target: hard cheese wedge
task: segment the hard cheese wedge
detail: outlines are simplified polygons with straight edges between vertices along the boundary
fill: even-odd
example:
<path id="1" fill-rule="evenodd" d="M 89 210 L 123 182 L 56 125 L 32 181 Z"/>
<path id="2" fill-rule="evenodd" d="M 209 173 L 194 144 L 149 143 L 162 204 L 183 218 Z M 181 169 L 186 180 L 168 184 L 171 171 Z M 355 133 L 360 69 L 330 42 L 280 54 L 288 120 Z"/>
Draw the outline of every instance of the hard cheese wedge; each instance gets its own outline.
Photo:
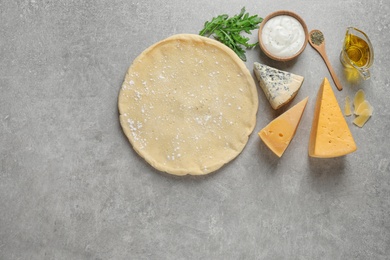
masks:
<path id="1" fill-rule="evenodd" d="M 277 109 L 288 103 L 288 102 L 294 98 L 303 83 L 304 77 L 288 72 L 280 70 L 255 62 L 254 65 L 254 72 L 259 82 L 260 86 L 264 92 L 273 109 Z"/>
<path id="2" fill-rule="evenodd" d="M 277 156 L 281 157 L 291 141 L 295 134 L 308 100 L 308 96 L 306 98 L 288 110 L 272 121 L 258 133 L 259 136 L 263 141 Z"/>
<path id="3" fill-rule="evenodd" d="M 309 144 L 309 155 L 313 157 L 324 158 L 329 158 L 341 156 L 354 152 L 357 148 L 355 142 L 345 119 L 340 108 L 334 93 L 327 78 L 324 78 L 323 82 L 319 90 L 316 103 Z"/>

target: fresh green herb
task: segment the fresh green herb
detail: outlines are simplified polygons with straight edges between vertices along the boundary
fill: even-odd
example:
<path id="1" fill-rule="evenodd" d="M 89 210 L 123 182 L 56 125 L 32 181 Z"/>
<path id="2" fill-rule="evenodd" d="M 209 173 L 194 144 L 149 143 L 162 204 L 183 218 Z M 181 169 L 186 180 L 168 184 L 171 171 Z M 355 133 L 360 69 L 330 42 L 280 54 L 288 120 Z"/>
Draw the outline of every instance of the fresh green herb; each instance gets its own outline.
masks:
<path id="1" fill-rule="evenodd" d="M 246 61 L 245 49 L 241 46 L 248 48 L 252 48 L 256 46 L 259 42 L 253 43 L 248 43 L 249 38 L 242 36 L 240 32 L 244 32 L 251 35 L 251 30 L 258 29 L 258 24 L 262 22 L 263 18 L 256 16 L 258 15 L 249 16 L 249 14 L 245 12 L 245 7 L 243 7 L 240 13 L 230 18 L 227 14 L 223 14 L 213 18 L 210 22 L 208 21 L 205 22 L 204 27 L 199 33 L 202 36 L 206 36 L 208 37 L 213 36 L 217 40 L 221 42 L 230 48 L 244 61 Z"/>

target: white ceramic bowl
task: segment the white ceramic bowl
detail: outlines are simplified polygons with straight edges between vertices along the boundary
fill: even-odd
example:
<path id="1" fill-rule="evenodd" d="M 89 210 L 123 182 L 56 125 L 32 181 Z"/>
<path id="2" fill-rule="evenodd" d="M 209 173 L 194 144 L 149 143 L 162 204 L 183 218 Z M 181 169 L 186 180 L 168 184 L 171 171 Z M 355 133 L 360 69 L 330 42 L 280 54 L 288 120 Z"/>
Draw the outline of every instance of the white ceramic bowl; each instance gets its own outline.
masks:
<path id="1" fill-rule="evenodd" d="M 267 16 L 262 22 L 259 29 L 258 33 L 259 43 L 261 50 L 270 58 L 274 60 L 281 61 L 289 61 L 296 58 L 297 57 L 301 54 L 306 47 L 308 40 L 308 30 L 306 25 L 302 18 L 298 15 L 297 14 L 290 11 L 285 10 L 281 10 L 272 13 Z M 272 53 L 268 50 L 267 49 L 263 41 L 262 37 L 263 29 L 266 23 L 271 19 L 277 16 L 281 16 L 282 15 L 290 16 L 296 19 L 302 25 L 304 32 L 304 36 L 305 38 L 303 43 L 301 47 L 298 52 L 297 52 L 291 56 L 279 56 Z"/>

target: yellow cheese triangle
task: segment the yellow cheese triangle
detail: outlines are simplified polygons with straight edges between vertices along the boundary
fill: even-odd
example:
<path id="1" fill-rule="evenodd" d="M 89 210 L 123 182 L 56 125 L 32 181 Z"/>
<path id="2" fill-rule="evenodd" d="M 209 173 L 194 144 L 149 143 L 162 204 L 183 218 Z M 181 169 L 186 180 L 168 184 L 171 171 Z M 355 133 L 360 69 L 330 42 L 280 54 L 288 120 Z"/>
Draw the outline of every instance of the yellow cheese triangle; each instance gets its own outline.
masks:
<path id="1" fill-rule="evenodd" d="M 313 157 L 324 158 L 329 158 L 341 156 L 354 152 L 357 148 L 355 142 L 345 119 L 340 108 L 334 93 L 327 78 L 324 78 L 323 82 L 319 90 L 316 103 L 309 144 L 309 155 Z"/>
<path id="2" fill-rule="evenodd" d="M 263 141 L 277 156 L 281 157 L 288 146 L 290 142 L 294 136 L 307 103 L 309 97 L 307 97 L 301 101 L 297 104 L 288 110 L 272 121 L 258 133 L 259 136 Z"/>

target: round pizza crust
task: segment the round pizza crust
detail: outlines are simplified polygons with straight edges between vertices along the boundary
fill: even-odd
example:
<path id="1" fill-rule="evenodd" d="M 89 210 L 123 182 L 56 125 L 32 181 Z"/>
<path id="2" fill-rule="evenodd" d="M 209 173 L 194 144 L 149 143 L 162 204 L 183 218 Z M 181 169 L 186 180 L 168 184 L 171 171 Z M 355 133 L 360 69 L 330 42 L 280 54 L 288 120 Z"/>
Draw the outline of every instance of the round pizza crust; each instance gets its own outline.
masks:
<path id="1" fill-rule="evenodd" d="M 128 70 L 119 94 L 118 102 L 120 122 L 124 132 L 136 152 L 155 168 L 161 171 L 176 175 L 202 175 L 215 171 L 236 157 L 244 148 L 256 124 L 256 115 L 258 108 L 258 96 L 256 86 L 252 76 L 244 64 L 232 50 L 215 40 L 193 34 L 180 34 L 172 36 L 153 45 L 141 53 L 134 61 Z"/>

